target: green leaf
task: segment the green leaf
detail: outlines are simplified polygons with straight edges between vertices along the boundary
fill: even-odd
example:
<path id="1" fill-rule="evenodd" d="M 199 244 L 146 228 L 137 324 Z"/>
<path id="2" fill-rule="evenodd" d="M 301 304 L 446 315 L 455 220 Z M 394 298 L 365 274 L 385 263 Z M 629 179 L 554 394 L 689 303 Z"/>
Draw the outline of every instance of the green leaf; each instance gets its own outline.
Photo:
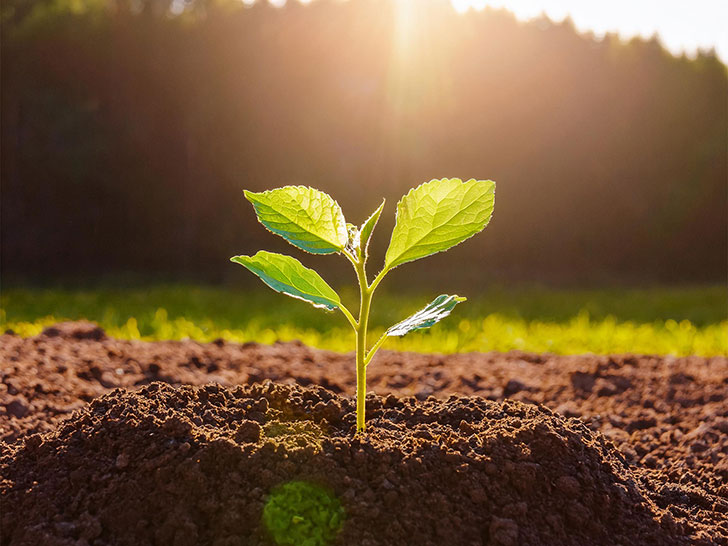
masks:
<path id="1" fill-rule="evenodd" d="M 313 270 L 306 267 L 293 257 L 265 251 L 259 251 L 252 257 L 243 255 L 232 257 L 231 261 L 245 267 L 256 275 L 272 289 L 295 298 L 310 302 L 314 307 L 332 310 L 341 306 L 339 295 Z"/>
<path id="2" fill-rule="evenodd" d="M 362 248 L 364 256 L 368 256 L 368 248 L 370 239 L 372 235 L 373 231 L 377 224 L 386 201 L 384 199 L 381 204 L 362 225 L 359 231 L 360 244 L 360 248 Z"/>
<path id="3" fill-rule="evenodd" d="M 424 308 L 402 321 L 389 328 L 386 333 L 387 336 L 403 336 L 411 331 L 429 328 L 450 314 L 452 310 L 457 304 L 466 300 L 466 298 L 453 295 L 440 295 Z"/>
<path id="4" fill-rule="evenodd" d="M 429 181 L 413 189 L 398 202 L 396 216 L 396 222 L 385 258 L 385 269 L 391 269 L 399 265 L 449 249 L 478 233 L 487 225 L 493 213 L 495 182 L 489 180 L 481 181 L 472 179 L 464 183 L 459 179 L 442 179 Z"/>
<path id="5" fill-rule="evenodd" d="M 340 207 L 336 201 L 324 192 L 304 186 L 287 186 L 259 193 L 244 191 L 245 196 L 253 205 L 259 220 L 268 230 L 282 237 L 295 246 L 305 251 L 316 254 L 328 254 L 338 252 L 344 249 L 348 240 L 346 222 Z"/>

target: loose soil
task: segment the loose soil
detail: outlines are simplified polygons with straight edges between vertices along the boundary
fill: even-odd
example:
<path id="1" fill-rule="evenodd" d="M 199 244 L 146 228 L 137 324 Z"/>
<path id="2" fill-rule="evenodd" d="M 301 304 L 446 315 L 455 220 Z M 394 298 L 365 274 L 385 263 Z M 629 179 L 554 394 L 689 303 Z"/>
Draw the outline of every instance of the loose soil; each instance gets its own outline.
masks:
<path id="1" fill-rule="evenodd" d="M 101 329 L 89 323 L 65 323 L 27 340 L 11 334 L 0 336 L 0 544 L 88 545 L 155 544 L 273 545 L 262 521 L 263 506 L 278 485 L 296 480 L 319 485 L 339 499 L 346 517 L 334 545 L 387 545 L 728 544 L 728 358 L 634 356 L 560 356 L 514 352 L 441 356 L 381 351 L 369 368 L 368 433 L 355 438 L 353 355 L 316 350 L 293 342 L 273 345 L 181 342 L 142 343 L 107 338 Z"/>

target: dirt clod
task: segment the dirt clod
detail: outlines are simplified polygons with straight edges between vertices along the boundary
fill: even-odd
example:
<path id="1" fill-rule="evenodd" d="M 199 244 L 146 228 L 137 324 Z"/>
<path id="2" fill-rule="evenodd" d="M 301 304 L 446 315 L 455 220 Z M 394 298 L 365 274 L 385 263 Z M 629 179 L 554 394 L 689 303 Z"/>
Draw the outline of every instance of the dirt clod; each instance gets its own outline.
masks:
<path id="1" fill-rule="evenodd" d="M 74 322 L 65 322 L 55 324 L 44 329 L 41 335 L 47 337 L 60 337 L 68 339 L 100 341 L 106 337 L 104 330 L 95 323 L 82 321 L 76 321 Z"/>
<path id="2" fill-rule="evenodd" d="M 14 398 L 9 401 L 5 406 L 7 413 L 17 418 L 21 419 L 27 415 L 30 409 L 26 401 L 22 398 Z"/>
<path id="3" fill-rule="evenodd" d="M 515 521 L 505 518 L 494 517 L 489 529 L 490 538 L 494 544 L 505 546 L 515 546 L 518 542 L 519 528 Z"/>

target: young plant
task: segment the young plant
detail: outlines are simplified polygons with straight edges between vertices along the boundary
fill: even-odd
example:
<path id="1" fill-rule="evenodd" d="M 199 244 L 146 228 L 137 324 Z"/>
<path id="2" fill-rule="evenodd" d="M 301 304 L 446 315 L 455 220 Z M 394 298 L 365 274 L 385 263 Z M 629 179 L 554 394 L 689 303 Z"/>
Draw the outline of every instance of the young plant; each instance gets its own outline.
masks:
<path id="1" fill-rule="evenodd" d="M 268 229 L 304 251 L 315 254 L 341 254 L 351 262 L 357 275 L 360 292 L 360 305 L 357 319 L 342 303 L 339 296 L 317 272 L 306 267 L 293 257 L 259 250 L 254 256 L 235 256 L 230 260 L 247 268 L 274 290 L 308 302 L 319 308 L 341 311 L 356 333 L 357 409 L 357 431 L 363 431 L 365 427 L 366 368 L 387 337 L 404 335 L 411 331 L 428 328 L 450 314 L 455 306 L 467 298 L 454 295 L 441 295 L 419 311 L 390 328 L 367 350 L 367 332 L 372 296 L 384 277 L 397 266 L 449 249 L 478 233 L 488 224 L 493 212 L 495 185 L 493 181 L 442 179 L 429 181 L 411 190 L 397 203 L 396 222 L 381 271 L 369 283 L 366 267 L 370 239 L 384 207 L 385 202 L 359 227 L 347 223 L 339 205 L 326 193 L 305 186 L 288 186 L 259 193 L 244 191 L 245 197 L 253 204 L 259 221 Z"/>

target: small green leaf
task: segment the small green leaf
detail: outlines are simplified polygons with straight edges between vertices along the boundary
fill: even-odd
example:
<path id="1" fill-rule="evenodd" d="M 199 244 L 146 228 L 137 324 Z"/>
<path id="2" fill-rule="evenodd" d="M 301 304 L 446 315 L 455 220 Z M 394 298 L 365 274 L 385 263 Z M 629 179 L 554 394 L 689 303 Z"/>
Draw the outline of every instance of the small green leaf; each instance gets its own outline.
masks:
<path id="1" fill-rule="evenodd" d="M 306 267 L 293 257 L 265 251 L 259 251 L 253 256 L 236 256 L 231 258 L 232 262 L 242 265 L 259 277 L 262 281 L 274 290 L 292 297 L 309 302 L 315 307 L 331 310 L 341 306 L 339 295 L 313 270 Z"/>
<path id="2" fill-rule="evenodd" d="M 373 231 L 377 224 L 386 201 L 384 199 L 381 204 L 362 225 L 359 231 L 360 242 L 360 246 L 363 250 L 364 257 L 368 257 L 368 248 L 370 239 L 372 235 Z"/>
<path id="3" fill-rule="evenodd" d="M 461 302 L 466 301 L 465 297 L 446 295 L 440 295 L 424 308 L 402 321 L 389 328 L 386 333 L 387 336 L 403 336 L 411 331 L 428 328 L 448 316 L 456 305 Z"/>
<path id="4" fill-rule="evenodd" d="M 464 183 L 459 179 L 442 179 L 429 181 L 413 189 L 398 202 L 396 216 L 396 222 L 385 258 L 385 269 L 391 269 L 402 264 L 446 250 L 464 241 L 482 230 L 488 223 L 492 215 L 494 200 L 495 182 L 489 180 L 481 181 L 472 179 Z"/>
<path id="5" fill-rule="evenodd" d="M 259 193 L 244 191 L 245 197 L 254 205 L 259 221 L 270 231 L 282 237 L 295 246 L 305 251 L 316 254 L 329 254 L 341 251 L 346 247 L 348 240 L 346 222 L 340 207 L 336 201 L 324 192 L 304 186 L 287 186 Z"/>

